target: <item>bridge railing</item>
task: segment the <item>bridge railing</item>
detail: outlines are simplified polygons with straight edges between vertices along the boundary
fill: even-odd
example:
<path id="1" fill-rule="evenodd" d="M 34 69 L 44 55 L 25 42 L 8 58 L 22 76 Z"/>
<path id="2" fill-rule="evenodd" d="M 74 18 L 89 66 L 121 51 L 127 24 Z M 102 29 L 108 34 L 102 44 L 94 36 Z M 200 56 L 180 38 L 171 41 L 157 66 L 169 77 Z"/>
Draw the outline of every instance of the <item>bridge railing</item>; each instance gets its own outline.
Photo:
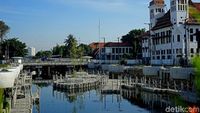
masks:
<path id="1" fill-rule="evenodd" d="M 39 59 L 35 59 L 37 60 L 26 60 L 22 63 L 25 65 L 83 65 L 88 64 L 89 61 L 84 59 L 61 59 L 51 60 L 47 60 L 43 61 Z"/>

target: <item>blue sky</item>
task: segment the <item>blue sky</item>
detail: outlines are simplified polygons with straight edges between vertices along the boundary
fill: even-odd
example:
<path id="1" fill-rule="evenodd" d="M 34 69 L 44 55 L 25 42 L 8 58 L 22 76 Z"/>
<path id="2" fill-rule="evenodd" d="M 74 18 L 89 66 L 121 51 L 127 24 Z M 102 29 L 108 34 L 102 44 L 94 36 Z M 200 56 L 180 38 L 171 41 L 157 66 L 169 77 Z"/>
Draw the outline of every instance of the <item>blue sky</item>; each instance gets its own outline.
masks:
<path id="1" fill-rule="evenodd" d="M 67 35 L 72 34 L 82 43 L 89 43 L 99 40 L 98 35 L 98 28 L 99 18 L 101 21 L 101 37 L 106 37 L 106 41 L 116 41 L 118 36 L 119 37 L 127 33 L 132 29 L 137 28 L 143 28 L 148 26 L 143 23 L 149 22 L 149 15 L 148 6 L 149 0 L 0 0 L 0 19 L 6 22 L 11 28 L 7 38 L 19 37 L 20 40 L 24 42 L 29 46 L 33 46 L 38 50 L 44 50 L 52 48 L 55 44 L 62 44 Z"/>

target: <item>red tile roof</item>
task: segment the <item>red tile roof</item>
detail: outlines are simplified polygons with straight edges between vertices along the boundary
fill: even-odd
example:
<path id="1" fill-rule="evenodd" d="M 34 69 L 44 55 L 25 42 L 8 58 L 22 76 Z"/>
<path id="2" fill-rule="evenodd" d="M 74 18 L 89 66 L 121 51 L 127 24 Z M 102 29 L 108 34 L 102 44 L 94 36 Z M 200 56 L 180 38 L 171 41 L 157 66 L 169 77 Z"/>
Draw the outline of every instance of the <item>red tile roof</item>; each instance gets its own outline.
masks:
<path id="1" fill-rule="evenodd" d="M 107 43 L 106 43 L 105 47 L 130 47 L 132 45 L 128 43 L 126 43 L 118 42 L 120 43 L 116 42 L 109 42 Z"/>
<path id="2" fill-rule="evenodd" d="M 88 45 L 93 49 L 102 48 L 106 45 L 105 44 L 104 42 L 94 42 Z"/>

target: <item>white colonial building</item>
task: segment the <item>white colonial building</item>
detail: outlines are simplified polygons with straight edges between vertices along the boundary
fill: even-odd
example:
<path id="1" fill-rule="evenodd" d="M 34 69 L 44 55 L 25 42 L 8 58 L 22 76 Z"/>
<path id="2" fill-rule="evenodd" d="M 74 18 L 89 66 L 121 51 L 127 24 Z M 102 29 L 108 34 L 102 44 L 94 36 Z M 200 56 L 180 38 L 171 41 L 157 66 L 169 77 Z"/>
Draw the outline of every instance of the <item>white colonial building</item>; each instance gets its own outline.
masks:
<path id="1" fill-rule="evenodd" d="M 153 65 L 173 65 L 188 64 L 191 58 L 198 53 L 199 53 L 198 36 L 194 35 L 197 34 L 200 30 L 200 3 L 195 3 L 190 0 L 170 0 L 170 9 L 167 11 L 165 11 L 166 7 L 164 0 L 152 0 L 149 5 L 150 15 L 150 33 L 149 38 L 150 38 L 148 50 L 145 50 L 144 48 L 147 48 L 145 42 L 143 42 L 143 48 L 143 52 L 146 51 L 150 52 L 148 53 L 143 53 L 143 58 L 147 54 L 149 58 L 150 56 L 151 62 L 149 62 Z"/>

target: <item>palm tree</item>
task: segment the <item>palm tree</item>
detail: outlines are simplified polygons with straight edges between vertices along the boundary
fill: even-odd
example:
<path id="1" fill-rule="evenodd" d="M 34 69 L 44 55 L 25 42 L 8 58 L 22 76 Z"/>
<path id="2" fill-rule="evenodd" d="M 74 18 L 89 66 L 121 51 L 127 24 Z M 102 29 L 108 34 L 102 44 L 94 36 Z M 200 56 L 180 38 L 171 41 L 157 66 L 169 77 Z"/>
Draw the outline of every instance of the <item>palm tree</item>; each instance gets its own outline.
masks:
<path id="1" fill-rule="evenodd" d="M 7 25 L 2 21 L 0 21 L 0 43 L 2 43 L 3 39 L 3 38 L 8 31 L 10 29 L 8 25 Z M 2 48 L 0 44 L 0 55 L 2 56 L 2 49 L 1 48 Z"/>
<path id="2" fill-rule="evenodd" d="M 0 40 L 2 43 L 3 39 L 3 38 L 8 31 L 10 29 L 8 25 L 7 25 L 2 21 L 0 21 Z"/>

